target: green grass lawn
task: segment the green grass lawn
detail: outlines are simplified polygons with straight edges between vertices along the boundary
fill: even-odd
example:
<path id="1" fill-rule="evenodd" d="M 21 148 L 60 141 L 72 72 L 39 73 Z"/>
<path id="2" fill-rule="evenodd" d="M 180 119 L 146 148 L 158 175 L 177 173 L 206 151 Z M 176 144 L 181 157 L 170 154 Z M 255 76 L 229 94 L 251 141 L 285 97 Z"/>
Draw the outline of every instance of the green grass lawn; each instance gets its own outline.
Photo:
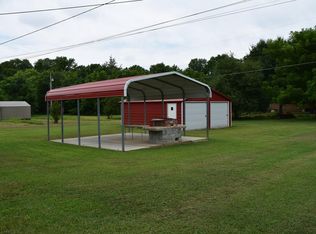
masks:
<path id="1" fill-rule="evenodd" d="M 287 120 L 244 121 L 234 122 L 234 128 L 211 131 L 211 141 L 129 152 L 124 153 L 55 143 L 46 141 L 45 117 L 38 116 L 29 121 L 8 121 L 0 122 L 0 232 L 9 233 L 109 233 L 117 232 L 128 233 L 255 233 L 316 233 L 316 122 Z M 97 135 L 96 117 L 82 117 L 82 135 Z M 119 128 L 119 120 L 107 120 L 102 122 L 102 133 L 115 133 Z M 66 116 L 65 136 L 74 137 L 76 132 L 75 118 Z M 60 126 L 53 126 L 52 134 L 55 139 L 60 136 Z M 196 136 L 205 132 L 194 132 Z"/>

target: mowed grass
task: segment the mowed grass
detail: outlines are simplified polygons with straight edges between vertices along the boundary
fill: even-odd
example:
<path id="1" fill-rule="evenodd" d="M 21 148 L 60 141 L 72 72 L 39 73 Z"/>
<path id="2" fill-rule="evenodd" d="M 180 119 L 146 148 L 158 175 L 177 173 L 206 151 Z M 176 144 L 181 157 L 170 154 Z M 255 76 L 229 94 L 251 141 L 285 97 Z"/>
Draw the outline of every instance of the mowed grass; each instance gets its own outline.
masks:
<path id="1" fill-rule="evenodd" d="M 148 233 L 308 233 L 316 233 L 316 121 L 275 120 L 267 121 L 246 121 L 234 122 L 234 128 L 211 131 L 211 141 L 136 151 L 125 153 L 66 145 L 46 141 L 45 117 L 36 117 L 30 121 L 8 121 L 0 122 L 0 231 L 6 233 Z M 82 117 L 82 135 L 95 135 L 97 131 L 95 117 Z M 119 120 L 107 120 L 102 123 L 102 133 L 113 133 L 119 130 Z M 75 117 L 66 117 L 65 133 L 68 137 L 77 135 Z M 52 133 L 54 139 L 60 136 L 60 126 L 53 126 Z M 195 132 L 197 136 L 205 132 Z"/>

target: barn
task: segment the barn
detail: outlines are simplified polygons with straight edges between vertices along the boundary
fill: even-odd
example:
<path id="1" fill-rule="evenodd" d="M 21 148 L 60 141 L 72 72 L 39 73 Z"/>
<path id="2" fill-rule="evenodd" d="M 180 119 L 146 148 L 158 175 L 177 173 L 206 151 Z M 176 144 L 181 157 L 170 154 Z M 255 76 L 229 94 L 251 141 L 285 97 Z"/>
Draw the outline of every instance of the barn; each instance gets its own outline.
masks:
<path id="1" fill-rule="evenodd" d="M 24 101 L 0 101 L 0 120 L 13 119 L 31 119 L 31 105 Z"/>
<path id="2" fill-rule="evenodd" d="M 146 109 L 146 119 L 148 120 L 146 124 L 150 124 L 148 121 L 155 118 L 166 118 L 177 119 L 178 124 L 185 124 L 187 130 L 205 129 L 206 127 L 205 115 L 207 99 L 188 98 L 184 102 L 184 99 L 167 99 L 163 101 L 159 100 L 136 101 L 125 102 L 125 122 L 131 125 L 142 125 L 145 121 L 144 109 Z M 210 114 L 209 125 L 211 129 L 220 128 L 232 127 L 232 102 L 230 98 L 219 92 L 213 89 L 212 90 L 212 94 L 208 103 Z M 183 108 L 184 104 L 186 108 Z"/>

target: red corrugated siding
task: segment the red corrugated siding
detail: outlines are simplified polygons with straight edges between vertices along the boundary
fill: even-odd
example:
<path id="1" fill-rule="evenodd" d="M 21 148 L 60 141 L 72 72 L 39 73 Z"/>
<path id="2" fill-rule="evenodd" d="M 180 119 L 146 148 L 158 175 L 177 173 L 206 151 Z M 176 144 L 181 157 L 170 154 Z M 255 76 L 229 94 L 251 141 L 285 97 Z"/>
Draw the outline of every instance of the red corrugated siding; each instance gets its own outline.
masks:
<path id="1" fill-rule="evenodd" d="M 181 102 L 177 102 L 177 120 L 178 124 L 182 124 L 182 103 Z"/>
<path id="2" fill-rule="evenodd" d="M 212 96 L 211 101 L 231 101 L 230 98 L 227 97 L 218 92 L 213 90 L 212 92 Z"/>
<path id="3" fill-rule="evenodd" d="M 144 123 L 144 103 L 142 102 L 131 102 L 130 105 L 130 117 L 128 117 L 128 105 L 129 104 L 125 103 L 124 108 L 125 115 L 124 118 L 125 124 L 138 125 L 143 125 Z M 160 102 L 149 102 L 146 104 L 147 112 L 147 124 L 149 125 L 151 120 L 154 118 L 163 118 L 167 117 L 167 104 L 168 102 L 165 102 L 164 110 L 165 116 L 162 116 L 162 103 Z M 171 103 L 177 103 L 177 122 L 181 124 L 181 112 L 182 110 L 181 105 L 182 107 L 181 102 L 169 102 Z"/>

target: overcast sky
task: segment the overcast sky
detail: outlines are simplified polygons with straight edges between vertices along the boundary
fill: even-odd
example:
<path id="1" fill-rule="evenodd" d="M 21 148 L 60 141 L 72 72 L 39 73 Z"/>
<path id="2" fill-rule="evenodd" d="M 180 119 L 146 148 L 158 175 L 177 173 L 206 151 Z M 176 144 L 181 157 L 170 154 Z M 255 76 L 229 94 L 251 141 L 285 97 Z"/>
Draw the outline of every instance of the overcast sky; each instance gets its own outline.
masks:
<path id="1" fill-rule="evenodd" d="M 316 0 L 299 0 L 287 4 L 199 22 L 114 40 L 102 42 L 44 56 L 52 58 L 59 56 L 65 56 L 74 58 L 78 64 L 104 63 L 111 56 L 115 58 L 120 66 L 126 67 L 136 64 L 147 68 L 152 64 L 163 62 L 170 65 L 175 64 L 184 69 L 192 58 L 209 58 L 218 54 L 233 52 L 236 57 L 241 57 L 248 53 L 250 46 L 262 39 L 281 37 L 287 37 L 290 31 L 316 26 Z M 142 2 L 105 6 L 64 23 L 13 42 L 0 46 L 0 58 L 13 55 L 47 49 L 88 41 L 174 18 L 228 4 L 239 0 L 143 0 Z M 5 16 L 0 16 L 0 42 L 7 40 L 83 11 L 84 9 L 77 9 L 64 11 Z M 0 12 L 55 7 L 96 3 L 104 3 L 99 0 L 30 0 L 26 1 L 18 0 L 0 0 Z M 259 4 L 281 2 L 270 0 L 253 0 L 243 4 L 198 16 L 203 17 Z M 30 59 L 33 62 L 42 57 Z"/>

